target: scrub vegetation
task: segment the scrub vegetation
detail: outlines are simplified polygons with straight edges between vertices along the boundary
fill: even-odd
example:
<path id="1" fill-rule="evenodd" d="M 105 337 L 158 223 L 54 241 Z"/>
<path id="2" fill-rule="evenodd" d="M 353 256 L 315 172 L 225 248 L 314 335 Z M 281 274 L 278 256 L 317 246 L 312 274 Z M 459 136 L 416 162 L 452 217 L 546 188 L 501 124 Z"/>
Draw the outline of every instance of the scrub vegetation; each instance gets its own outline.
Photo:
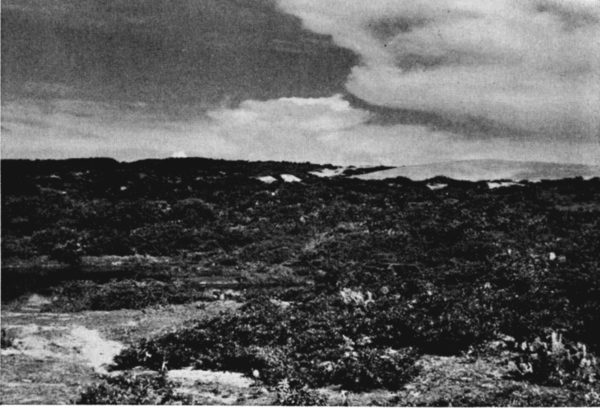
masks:
<path id="1" fill-rule="evenodd" d="M 326 388 L 359 394 L 383 389 L 398 395 L 385 403 L 403 405 L 598 405 L 600 301 L 600 179 L 564 179 L 490 189 L 486 182 L 463 182 L 440 177 L 419 183 L 403 178 L 363 181 L 345 174 L 325 179 L 310 174 L 324 166 L 271 162 L 253 163 L 201 159 L 151 160 L 123 164 L 108 159 L 56 161 L 2 161 L 2 301 L 8 304 L 32 293 L 43 293 L 53 300 L 44 310 L 58 312 L 131 309 L 232 298 L 243 304 L 240 308 L 189 322 L 182 328 L 165 327 L 163 333 L 133 342 L 116 357 L 112 369 L 129 370 L 140 367 L 157 371 L 184 368 L 241 372 L 275 393 L 277 405 L 321 405 L 327 403 Z M 546 388 L 538 395 L 523 393 L 516 400 L 506 386 L 477 395 L 422 401 L 409 399 L 401 392 L 416 378 L 427 375 L 426 356 L 496 358 L 496 364 L 505 364 L 511 387 L 529 384 Z M 184 401 L 161 376 L 106 378 L 83 393 L 79 402 L 100 403 L 176 403 Z M 285 183 L 280 174 L 292 174 L 302 181 Z M 272 175 L 277 181 L 268 184 L 257 179 Z M 431 191 L 430 183 L 447 185 Z"/>

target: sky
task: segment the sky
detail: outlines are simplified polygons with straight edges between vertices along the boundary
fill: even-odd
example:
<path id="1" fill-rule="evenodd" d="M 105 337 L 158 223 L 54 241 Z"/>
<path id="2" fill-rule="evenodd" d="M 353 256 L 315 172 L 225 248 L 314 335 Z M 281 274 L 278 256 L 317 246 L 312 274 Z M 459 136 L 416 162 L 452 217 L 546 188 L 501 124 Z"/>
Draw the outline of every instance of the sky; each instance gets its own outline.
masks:
<path id="1" fill-rule="evenodd" d="M 409 165 L 457 160 L 490 159 L 600 164 L 600 0 L 176 0 L 2 0 L 2 76 L 2 158 L 56 158 L 100 156 L 128 160 L 145 158 L 198 156 L 233 159 L 310 161 L 324 163 Z"/>

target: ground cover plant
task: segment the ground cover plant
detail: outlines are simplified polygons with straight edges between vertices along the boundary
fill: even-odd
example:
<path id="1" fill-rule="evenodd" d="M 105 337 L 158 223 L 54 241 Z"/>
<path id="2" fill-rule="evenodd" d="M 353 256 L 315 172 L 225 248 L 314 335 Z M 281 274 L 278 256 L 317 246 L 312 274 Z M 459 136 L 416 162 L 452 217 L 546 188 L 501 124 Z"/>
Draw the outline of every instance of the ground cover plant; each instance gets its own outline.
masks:
<path id="1" fill-rule="evenodd" d="M 584 386 L 597 383 L 600 372 L 600 365 L 594 353 L 589 352 L 586 345 L 582 343 L 564 342 L 560 334 L 553 332 L 544 340 L 539 337 L 530 342 L 524 342 L 519 345 L 520 353 L 516 360 L 517 366 L 516 375 L 541 384 L 560 385 L 568 384 L 574 386 Z"/>
<path id="2" fill-rule="evenodd" d="M 417 373 L 414 364 L 419 355 L 416 351 L 397 342 L 388 340 L 393 336 L 379 336 L 375 327 L 368 324 L 356 327 L 356 322 L 366 321 L 364 311 L 355 309 L 353 305 L 332 305 L 327 298 L 305 304 L 283 307 L 264 298 L 258 298 L 248 304 L 238 313 L 214 318 L 142 343 L 125 351 L 115 358 L 116 368 L 126 369 L 141 365 L 149 368 L 158 369 L 162 367 L 177 368 L 192 366 L 199 368 L 241 372 L 260 378 L 264 383 L 274 386 L 286 379 L 293 385 L 307 385 L 317 387 L 334 384 L 357 391 L 382 387 L 396 390 Z"/>
<path id="3" fill-rule="evenodd" d="M 317 392 L 311 390 L 306 387 L 300 388 L 295 388 L 291 387 L 288 381 L 285 380 L 277 385 L 277 397 L 275 401 L 275 405 L 288 406 L 322 406 L 327 404 L 327 398 Z"/>
<path id="4" fill-rule="evenodd" d="M 46 308 L 47 311 L 58 310 L 64 311 L 97 310 L 139 309 L 156 304 L 180 304 L 203 300 L 213 300 L 215 295 L 192 282 L 182 281 L 175 281 L 167 283 L 159 280 L 149 279 L 139 280 L 125 279 L 123 280 L 113 280 L 107 283 L 101 284 L 91 281 L 76 281 L 68 282 L 55 288 L 52 293 L 56 301 Z"/>
<path id="5" fill-rule="evenodd" d="M 82 392 L 80 397 L 73 403 L 77 404 L 108 405 L 118 404 L 123 405 L 188 405 L 192 403 L 190 398 L 177 393 L 174 388 L 174 385 L 167 380 L 164 375 L 129 375 L 107 376 L 103 377 L 101 381 L 88 387 Z"/>
<path id="6" fill-rule="evenodd" d="M 485 182 L 472 183 L 442 179 L 445 189 L 430 190 L 426 183 L 400 178 L 381 181 L 364 181 L 343 176 L 326 179 L 309 174 L 320 167 L 308 164 L 231 162 L 193 159 L 123 163 L 106 160 L 41 162 L 3 161 L 2 227 L 3 303 L 7 292 L 26 294 L 34 280 L 54 299 L 49 311 L 110 310 L 216 299 L 206 282 L 242 289 L 242 308 L 207 320 L 195 321 L 175 332 L 166 327 L 164 333 L 132 345 L 115 360 L 120 369 L 141 366 L 152 369 L 189 367 L 243 372 L 275 390 L 284 382 L 290 389 L 281 393 L 280 403 L 320 402 L 311 389 L 328 385 L 359 392 L 376 389 L 398 390 L 418 374 L 421 354 L 458 355 L 482 344 L 509 336 L 518 344 L 528 343 L 526 350 L 514 349 L 516 366 L 527 367 L 517 376 L 521 381 L 557 387 L 573 387 L 574 382 L 586 383 L 591 396 L 598 378 L 591 358 L 600 352 L 597 328 L 600 324 L 600 179 L 543 181 L 491 190 Z M 561 352 L 554 352 L 546 335 L 553 332 L 566 339 Z M 283 173 L 296 175 L 302 182 L 286 183 L 278 177 Z M 277 181 L 267 185 L 256 177 L 274 175 Z M 126 263 L 145 256 L 153 262 Z M 16 279 L 27 271 L 20 266 L 28 262 L 27 279 Z M 498 401 L 512 401 L 498 390 Z M 102 271 L 91 277 L 90 269 Z"/>

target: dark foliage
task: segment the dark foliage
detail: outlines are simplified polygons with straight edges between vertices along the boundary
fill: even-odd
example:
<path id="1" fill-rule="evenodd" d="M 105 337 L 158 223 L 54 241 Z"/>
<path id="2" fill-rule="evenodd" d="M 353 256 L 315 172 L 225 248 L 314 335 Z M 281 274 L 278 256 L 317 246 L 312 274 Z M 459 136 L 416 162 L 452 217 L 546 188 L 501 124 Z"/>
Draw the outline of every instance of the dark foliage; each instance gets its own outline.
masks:
<path id="1" fill-rule="evenodd" d="M 154 305 L 182 304 L 200 300 L 213 300 L 214 297 L 198 286 L 186 281 L 178 281 L 164 282 L 152 279 L 137 280 L 129 279 L 113 280 L 102 284 L 91 281 L 71 281 L 55 287 L 52 294 L 58 300 L 51 306 L 51 310 L 71 311 L 92 310 L 140 309 Z"/>
<path id="2" fill-rule="evenodd" d="M 537 383 L 558 386 L 566 385 L 574 387 L 584 387 L 588 385 L 596 385 L 600 379 L 600 365 L 595 355 L 589 352 L 586 345 L 581 343 L 563 342 L 562 336 L 553 331 L 546 339 L 537 338 L 530 342 L 524 342 L 518 345 L 519 356 L 515 358 L 516 367 L 515 376 Z"/>
<path id="3" fill-rule="evenodd" d="M 485 392 L 471 393 L 449 397 L 441 397 L 435 400 L 424 403 L 414 403 L 392 399 L 389 404 L 396 405 L 419 406 L 448 407 L 545 407 L 572 406 L 576 407 L 587 406 L 596 406 L 599 400 L 597 394 L 589 393 L 584 393 L 580 391 L 557 389 L 551 391 L 541 392 L 515 385 L 499 390 L 486 390 Z"/>
<path id="4" fill-rule="evenodd" d="M 286 406 L 323 406 L 327 404 L 327 398 L 318 392 L 308 389 L 308 387 L 291 387 L 287 381 L 282 381 L 277 387 L 277 396 L 274 402 L 275 405 Z"/>
<path id="5" fill-rule="evenodd" d="M 589 346 L 592 353 L 600 351 L 597 329 L 600 322 L 600 179 L 546 181 L 490 190 L 486 184 L 439 179 L 449 186 L 431 192 L 424 183 L 401 179 L 368 182 L 344 177 L 321 179 L 308 174 L 318 167 L 310 164 L 233 162 L 193 159 L 122 163 L 109 160 L 71 161 L 3 161 L 2 181 L 21 179 L 22 188 L 10 182 L 2 197 L 2 264 L 47 255 L 73 267 L 87 256 L 142 254 L 182 259 L 180 282 L 193 282 L 193 276 L 238 276 L 242 283 L 259 283 L 265 287 L 248 290 L 249 303 L 236 315 L 225 315 L 140 343 L 120 354 L 119 366 L 176 367 L 192 364 L 200 367 L 260 373 L 260 379 L 272 386 L 287 378 L 293 389 L 335 383 L 351 389 L 394 388 L 412 375 L 416 352 L 455 354 L 503 334 L 526 342 L 551 328 Z M 137 287 L 132 283 L 59 284 L 63 300 L 87 293 L 74 309 L 133 307 L 192 300 L 194 290 L 175 286 L 176 275 L 166 286 L 156 281 Z M 264 184 L 253 177 L 295 173 L 303 182 Z M 129 299 L 114 305 L 116 298 Z"/>
<path id="6" fill-rule="evenodd" d="M 81 247 L 76 241 L 68 240 L 63 243 L 57 244 L 50 250 L 49 257 L 57 261 L 71 266 L 75 266 L 81 264 Z"/>
<path id="7" fill-rule="evenodd" d="M 125 350 L 115 359 L 117 367 L 123 369 L 141 365 L 156 369 L 165 365 L 170 368 L 184 367 L 192 364 L 200 368 L 236 371 L 257 376 L 266 384 L 275 385 L 286 378 L 294 386 L 309 385 L 313 387 L 336 384 L 351 390 L 361 390 L 377 388 L 397 389 L 417 373 L 414 364 L 418 356 L 417 351 L 407 348 L 396 350 L 381 348 L 382 342 L 377 338 L 372 339 L 368 336 L 374 333 L 374 328 L 360 323 L 365 313 L 353 307 L 340 304 L 336 308 L 324 299 L 304 305 L 300 304 L 286 307 L 275 304 L 267 299 L 257 299 L 242 309 L 240 313 L 225 315 L 152 339 L 143 341 L 136 346 Z"/>
<path id="8" fill-rule="evenodd" d="M 0 347 L 3 349 L 12 347 L 14 342 L 14 338 L 6 329 L 2 328 L 1 331 L 1 343 Z"/>
<path id="9" fill-rule="evenodd" d="M 192 403 L 189 397 L 177 394 L 174 390 L 174 386 L 166 379 L 164 375 L 120 375 L 116 376 L 104 376 L 101 382 L 88 386 L 74 403 L 79 404 L 106 405 L 161 405 L 165 404 L 182 405 L 188 405 Z"/>

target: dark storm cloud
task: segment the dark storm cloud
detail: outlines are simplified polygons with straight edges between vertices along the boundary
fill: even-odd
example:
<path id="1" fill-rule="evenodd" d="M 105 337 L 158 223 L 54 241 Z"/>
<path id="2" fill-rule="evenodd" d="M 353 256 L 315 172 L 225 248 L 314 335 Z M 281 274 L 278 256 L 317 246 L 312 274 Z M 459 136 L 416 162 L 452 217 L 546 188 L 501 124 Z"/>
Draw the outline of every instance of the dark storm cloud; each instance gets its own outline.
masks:
<path id="1" fill-rule="evenodd" d="M 334 46 L 328 36 L 313 34 L 302 29 L 298 18 L 278 12 L 272 1 L 212 0 L 207 1 L 127 0 L 112 1 L 100 0 L 7 0 L 2 2 L 2 74 L 3 97 L 10 99 L 17 97 L 46 98 L 54 97 L 111 101 L 140 102 L 177 112 L 180 104 L 209 108 L 219 104 L 234 105 L 245 99 L 266 99 L 287 96 L 326 96 L 343 89 L 343 84 L 355 59 L 351 52 Z"/>
<path id="2" fill-rule="evenodd" d="M 406 109 L 401 109 L 371 104 L 350 94 L 345 97 L 354 107 L 372 112 L 366 123 L 376 125 L 387 126 L 402 125 L 426 125 L 433 131 L 448 131 L 470 139 L 507 138 L 517 139 L 535 136 L 532 132 L 510 126 L 506 124 L 481 117 L 465 115 L 444 115 L 436 112 Z"/>

